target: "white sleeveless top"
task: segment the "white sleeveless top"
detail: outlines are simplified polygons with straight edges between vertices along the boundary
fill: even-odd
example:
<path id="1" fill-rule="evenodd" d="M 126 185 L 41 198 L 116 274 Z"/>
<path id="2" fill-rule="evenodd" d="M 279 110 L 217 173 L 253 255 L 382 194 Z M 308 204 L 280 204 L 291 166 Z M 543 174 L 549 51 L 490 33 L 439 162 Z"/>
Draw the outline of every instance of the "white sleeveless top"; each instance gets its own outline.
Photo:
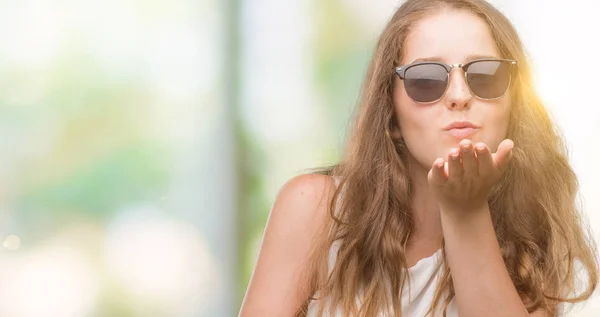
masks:
<path id="1" fill-rule="evenodd" d="M 429 257 L 421 259 L 413 266 L 407 270 L 409 275 L 410 283 L 410 289 L 407 282 L 404 286 L 401 301 L 402 317 L 442 317 L 442 304 L 444 299 L 442 299 L 440 305 L 434 310 L 432 314 L 426 316 L 433 301 L 434 296 L 443 271 L 440 267 L 442 259 L 442 249 L 440 249 Z M 312 300 L 308 306 L 308 310 L 307 317 L 351 317 L 349 316 L 342 316 L 341 307 L 337 306 L 333 312 L 328 302 L 323 316 L 317 316 L 319 300 Z M 330 273 L 335 263 L 340 241 L 336 241 L 329 250 L 329 267 Z M 447 317 L 458 317 L 455 300 L 455 296 L 449 303 L 446 314 Z M 564 317 L 564 311 L 566 307 L 562 303 L 557 306 L 556 317 Z M 356 296 L 357 307 L 360 307 L 360 296 Z M 375 317 L 390 317 L 384 313 L 380 313 Z M 336 186 L 339 185 L 339 180 L 335 179 Z M 338 195 L 338 200 L 340 199 L 342 195 Z"/>
<path id="2" fill-rule="evenodd" d="M 410 289 L 407 282 L 403 291 L 401 300 L 402 306 L 402 316 L 409 317 L 425 317 L 433 300 L 437 286 L 443 272 L 440 268 L 442 252 L 441 248 L 431 256 L 420 260 L 412 267 L 408 269 L 410 284 Z M 321 317 L 317 315 L 319 300 L 314 300 L 309 303 L 307 317 Z M 333 267 L 339 246 L 339 242 L 331 247 L 329 254 L 329 265 L 330 269 Z M 448 307 L 447 313 L 447 317 L 458 317 L 456 307 L 455 301 L 453 298 Z M 337 307 L 334 314 L 329 308 L 322 317 L 347 317 L 342 315 L 340 307 Z M 431 316 L 442 316 L 442 311 L 441 306 Z M 384 313 L 380 313 L 377 317 L 388 317 Z M 357 306 L 359 306 L 361 300 L 357 296 Z"/>
<path id="3" fill-rule="evenodd" d="M 436 289 L 442 274 L 442 269 L 440 269 L 442 250 L 440 249 L 431 256 L 420 260 L 412 267 L 408 269 L 410 284 L 410 289 L 407 282 L 403 291 L 401 300 L 403 317 L 443 317 L 441 305 L 439 305 L 432 315 L 425 315 L 428 311 L 433 300 Z M 317 316 L 319 300 L 312 300 L 308 306 L 308 310 L 307 317 L 350 317 L 342 315 L 341 308 L 337 307 L 335 312 L 332 312 L 330 307 L 326 306 L 325 313 L 321 316 Z M 339 247 L 339 243 L 332 245 L 329 255 L 329 267 L 332 268 L 335 261 L 336 254 Z M 447 317 L 458 317 L 455 300 L 453 297 L 447 309 Z M 560 303 L 557 308 L 556 317 L 565 317 L 568 309 L 564 303 Z M 375 317 L 390 317 L 384 313 L 380 313 Z M 357 296 L 357 307 L 360 307 L 360 298 Z"/>

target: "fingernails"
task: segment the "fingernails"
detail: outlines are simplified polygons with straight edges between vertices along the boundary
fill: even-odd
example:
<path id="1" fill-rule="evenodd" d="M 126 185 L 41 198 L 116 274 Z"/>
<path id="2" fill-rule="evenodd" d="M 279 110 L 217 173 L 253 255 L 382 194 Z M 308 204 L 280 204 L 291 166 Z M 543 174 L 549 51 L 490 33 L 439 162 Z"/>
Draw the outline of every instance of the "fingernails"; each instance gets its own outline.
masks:
<path id="1" fill-rule="evenodd" d="M 485 150 L 485 146 L 483 145 L 478 145 L 477 144 L 476 149 L 478 153 L 483 153 Z"/>
<path id="2" fill-rule="evenodd" d="M 454 159 L 458 159 L 459 155 L 459 153 L 458 149 L 453 149 L 450 154 L 451 154 L 451 158 Z"/>
<path id="3" fill-rule="evenodd" d="M 434 162 L 434 166 L 437 168 L 442 168 L 444 165 L 444 159 L 440 158 L 437 158 Z"/>
<path id="4" fill-rule="evenodd" d="M 513 150 L 515 145 L 514 143 L 511 139 L 509 145 L 510 143 L 510 149 L 512 152 L 512 148 Z"/>

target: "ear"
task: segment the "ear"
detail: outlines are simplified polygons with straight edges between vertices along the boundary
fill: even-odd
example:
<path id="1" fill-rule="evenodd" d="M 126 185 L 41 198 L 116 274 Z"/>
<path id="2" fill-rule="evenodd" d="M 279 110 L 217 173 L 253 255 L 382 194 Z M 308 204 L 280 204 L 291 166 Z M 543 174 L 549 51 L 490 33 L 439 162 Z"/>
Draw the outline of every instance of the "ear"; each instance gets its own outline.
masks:
<path id="1" fill-rule="evenodd" d="M 399 128 L 397 127 L 393 127 L 390 132 L 390 137 L 394 140 L 401 140 L 402 138 L 402 134 Z"/>
<path id="2" fill-rule="evenodd" d="M 394 142 L 397 142 L 401 140 L 402 138 L 402 134 L 400 128 L 394 123 L 393 122 L 387 130 L 386 128 L 386 135 L 391 138 Z"/>

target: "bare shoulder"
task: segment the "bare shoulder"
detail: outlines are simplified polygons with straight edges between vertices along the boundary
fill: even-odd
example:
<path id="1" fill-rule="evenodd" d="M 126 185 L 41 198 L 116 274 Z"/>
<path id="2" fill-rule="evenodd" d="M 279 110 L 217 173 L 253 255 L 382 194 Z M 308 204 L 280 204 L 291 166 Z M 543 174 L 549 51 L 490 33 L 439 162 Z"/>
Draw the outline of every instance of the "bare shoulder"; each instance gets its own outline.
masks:
<path id="1" fill-rule="evenodd" d="M 315 225 L 315 222 L 323 216 L 324 211 L 326 211 L 335 190 L 335 183 L 332 177 L 319 174 L 303 174 L 295 177 L 286 182 L 281 188 L 273 205 L 271 210 L 269 222 L 274 218 L 284 217 L 287 221 L 294 220 L 309 221 L 308 225 Z"/>
<path id="2" fill-rule="evenodd" d="M 306 287 L 304 278 L 307 271 L 307 262 L 313 247 L 314 239 L 326 219 L 329 204 L 335 190 L 335 183 L 332 177 L 318 174 L 304 174 L 291 179 L 284 184 L 279 191 L 271 208 L 263 236 L 257 261 L 239 315 L 244 317 L 263 316 L 293 316 L 303 303 L 310 295 Z"/>
<path id="3" fill-rule="evenodd" d="M 263 245 L 266 239 L 286 239 L 288 245 L 294 245 L 298 247 L 296 250 L 305 250 L 315 234 L 325 221 L 330 200 L 333 195 L 335 188 L 335 184 L 332 177 L 319 174 L 303 174 L 295 177 L 287 181 L 280 189 L 272 206 L 266 226 L 263 239 Z"/>

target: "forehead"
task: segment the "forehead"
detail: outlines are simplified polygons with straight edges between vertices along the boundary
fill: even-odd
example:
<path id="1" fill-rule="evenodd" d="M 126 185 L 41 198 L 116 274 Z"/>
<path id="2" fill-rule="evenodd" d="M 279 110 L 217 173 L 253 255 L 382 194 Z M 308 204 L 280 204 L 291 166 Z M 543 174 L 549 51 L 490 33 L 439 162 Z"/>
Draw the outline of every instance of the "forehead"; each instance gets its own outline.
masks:
<path id="1" fill-rule="evenodd" d="M 443 62 L 450 64 L 467 62 L 468 57 L 473 55 L 501 57 L 489 28 L 483 20 L 470 12 L 454 10 L 446 10 L 424 17 L 413 25 L 403 45 L 403 53 L 402 64 L 407 64 L 421 58 L 436 58 Z"/>

